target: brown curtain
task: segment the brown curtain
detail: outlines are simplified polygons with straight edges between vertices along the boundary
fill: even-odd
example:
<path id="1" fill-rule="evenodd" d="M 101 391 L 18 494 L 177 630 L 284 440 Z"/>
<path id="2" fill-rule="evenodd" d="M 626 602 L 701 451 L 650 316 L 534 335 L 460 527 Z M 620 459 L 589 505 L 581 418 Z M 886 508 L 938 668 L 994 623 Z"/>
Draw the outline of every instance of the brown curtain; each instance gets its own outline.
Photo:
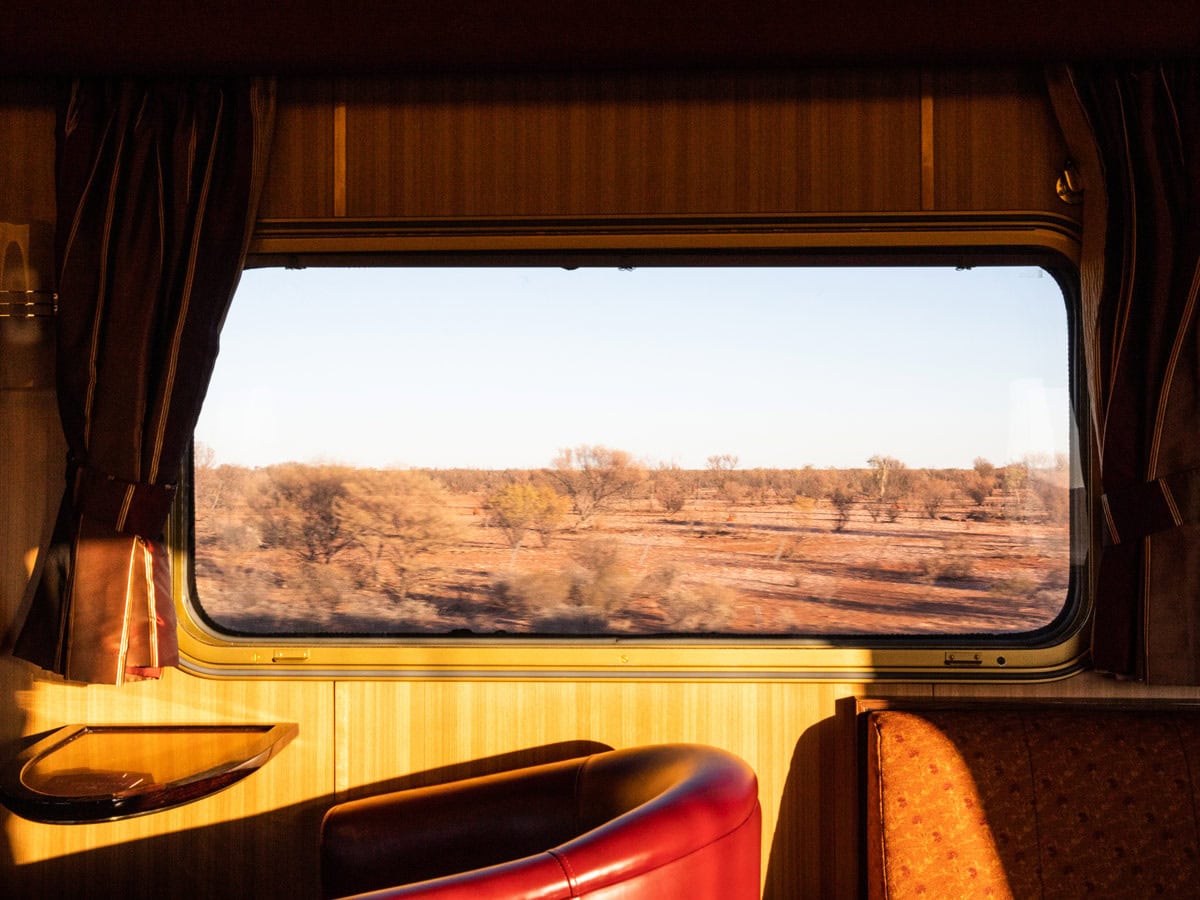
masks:
<path id="1" fill-rule="evenodd" d="M 1057 101 L 1068 95 L 1081 130 L 1064 121 L 1064 132 L 1084 167 L 1085 225 L 1082 282 L 1085 353 L 1093 431 L 1101 464 L 1102 494 L 1098 509 L 1104 541 L 1096 588 L 1092 659 L 1098 670 L 1155 683 L 1200 684 L 1200 316 L 1196 307 L 1200 290 L 1200 67 L 1195 60 L 1167 64 L 1077 67 L 1058 74 Z M 1089 146 L 1071 136 L 1083 132 Z"/>
<path id="2" fill-rule="evenodd" d="M 66 488 L 51 542 L 35 571 L 28 614 L 14 653 L 77 682 L 112 683 L 155 676 L 178 660 L 169 561 L 162 539 L 178 476 L 217 354 L 219 331 L 242 268 L 262 180 L 274 113 L 274 84 L 256 78 L 198 82 L 80 81 L 71 85 L 58 106 L 57 237 L 58 292 L 57 385 L 60 412 L 69 451 Z"/>

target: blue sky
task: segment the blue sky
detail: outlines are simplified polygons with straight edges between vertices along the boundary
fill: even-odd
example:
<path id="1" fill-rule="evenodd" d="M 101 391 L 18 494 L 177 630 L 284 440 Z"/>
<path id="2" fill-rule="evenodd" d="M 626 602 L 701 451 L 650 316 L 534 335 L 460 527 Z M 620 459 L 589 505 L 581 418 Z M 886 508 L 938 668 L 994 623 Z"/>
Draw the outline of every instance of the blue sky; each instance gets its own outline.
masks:
<path id="1" fill-rule="evenodd" d="M 522 468 L 547 466 L 559 448 L 587 443 L 620 448 L 647 462 L 702 468 L 710 454 L 735 453 L 741 467 L 864 466 L 871 454 L 889 454 L 914 467 L 967 467 L 979 455 L 1001 464 L 1032 454 L 1068 452 L 1067 328 L 1063 296 L 1051 276 L 1033 268 L 918 269 L 706 268 L 677 269 L 266 269 L 245 271 L 222 334 L 222 348 L 195 437 L 215 449 L 216 461 L 255 466 L 284 461 L 335 461 L 368 466 Z"/>

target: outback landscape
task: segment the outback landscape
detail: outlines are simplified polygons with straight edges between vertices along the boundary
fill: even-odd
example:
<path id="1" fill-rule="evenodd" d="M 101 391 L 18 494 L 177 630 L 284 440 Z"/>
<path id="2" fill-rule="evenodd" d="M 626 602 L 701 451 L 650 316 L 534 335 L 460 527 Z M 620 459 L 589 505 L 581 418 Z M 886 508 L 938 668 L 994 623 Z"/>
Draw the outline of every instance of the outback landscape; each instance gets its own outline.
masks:
<path id="1" fill-rule="evenodd" d="M 1019 633 L 1049 625 L 1065 606 L 1070 577 L 1068 468 L 1063 460 L 1029 459 L 999 467 L 979 458 L 970 469 L 914 469 L 886 455 L 873 456 L 859 469 L 746 469 L 730 453 L 711 456 L 703 470 L 644 464 L 621 450 L 592 445 L 560 450 L 542 469 L 372 469 L 333 464 L 288 463 L 256 468 L 221 464 L 212 449 L 198 444 L 194 469 L 195 600 L 213 624 L 228 632 L 253 634 L 544 635 L 802 635 Z"/>

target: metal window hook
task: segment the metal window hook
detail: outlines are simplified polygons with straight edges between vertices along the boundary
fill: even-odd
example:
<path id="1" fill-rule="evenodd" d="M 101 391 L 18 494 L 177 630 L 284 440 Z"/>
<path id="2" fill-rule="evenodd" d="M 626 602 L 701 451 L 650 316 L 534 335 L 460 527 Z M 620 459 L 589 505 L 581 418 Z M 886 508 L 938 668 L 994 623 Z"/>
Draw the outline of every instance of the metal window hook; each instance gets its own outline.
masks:
<path id="1" fill-rule="evenodd" d="M 1067 160 L 1064 165 L 1062 173 L 1058 178 L 1056 184 L 1056 192 L 1059 198 L 1064 202 L 1071 205 L 1077 205 L 1083 202 L 1084 190 L 1081 177 L 1073 160 Z"/>

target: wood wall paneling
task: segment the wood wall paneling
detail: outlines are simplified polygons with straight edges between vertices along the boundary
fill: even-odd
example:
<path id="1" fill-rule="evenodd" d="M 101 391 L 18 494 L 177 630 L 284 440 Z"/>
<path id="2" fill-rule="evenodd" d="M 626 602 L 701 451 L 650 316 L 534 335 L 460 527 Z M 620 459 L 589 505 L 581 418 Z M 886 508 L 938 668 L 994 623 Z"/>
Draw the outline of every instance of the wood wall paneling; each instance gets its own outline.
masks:
<path id="1" fill-rule="evenodd" d="M 156 896 L 225 899 L 231 896 L 315 897 L 318 874 L 316 851 L 319 822 L 334 790 L 333 686 L 327 683 L 207 682 L 170 670 L 161 683 L 140 683 L 121 688 L 62 684 L 35 676 L 28 689 L 18 692 L 17 703 L 25 712 L 27 734 L 74 722 L 129 723 L 299 722 L 299 735 L 263 768 L 225 790 L 182 807 L 137 818 L 85 826 L 44 825 L 9 816 L 6 831 L 13 864 L 0 876 L 11 896 L 34 898 Z"/>
<path id="2" fill-rule="evenodd" d="M 334 215 L 335 157 L 334 147 L 335 89 L 332 79 L 281 80 L 278 85 L 276 120 L 269 167 L 258 214 L 263 218 L 322 218 Z"/>
<path id="3" fill-rule="evenodd" d="M 918 73 L 907 71 L 836 75 L 785 73 L 768 74 L 521 77 L 360 82 L 349 85 L 347 96 L 347 212 L 350 217 L 556 216 L 919 210 L 920 206 L 920 125 Z"/>
<path id="4" fill-rule="evenodd" d="M 51 223 L 55 220 L 54 168 L 54 85 L 48 82 L 0 78 L 0 120 L 3 124 L 3 141 L 0 155 L 0 220 L 16 223 Z"/>
<path id="5" fill-rule="evenodd" d="M 1080 208 L 1067 205 L 1056 197 L 1055 184 L 1067 159 L 1067 149 L 1056 124 L 1042 74 L 1036 70 L 956 69 L 936 72 L 930 77 L 934 107 L 935 206 L 940 210 L 1038 209 L 1076 216 Z"/>
<path id="6" fill-rule="evenodd" d="M 781 683 L 448 682 L 348 682 L 337 685 L 338 797 L 349 798 L 477 775 L 599 750 L 668 742 L 699 742 L 723 747 L 746 759 L 758 774 L 763 815 L 763 865 L 765 896 L 772 898 L 839 896 L 830 891 L 836 881 L 837 835 L 830 823 L 837 790 L 831 778 L 838 749 L 832 727 L 835 702 L 842 697 L 866 693 L 930 696 L 930 686 Z M 381 731 L 384 720 L 393 726 Z"/>
<path id="7" fill-rule="evenodd" d="M 262 215 L 266 218 L 310 218 L 343 213 L 334 200 L 341 177 L 345 176 L 345 215 L 388 218 L 694 214 L 1014 209 L 1076 214 L 1054 195 L 1054 182 L 1066 157 L 1039 71 L 1026 69 L 874 70 L 870 71 L 739 73 L 716 75 L 633 74 L 375 79 L 344 82 L 282 82 L 276 139 Z M 338 103 L 344 100 L 344 171 L 338 166 Z"/>

